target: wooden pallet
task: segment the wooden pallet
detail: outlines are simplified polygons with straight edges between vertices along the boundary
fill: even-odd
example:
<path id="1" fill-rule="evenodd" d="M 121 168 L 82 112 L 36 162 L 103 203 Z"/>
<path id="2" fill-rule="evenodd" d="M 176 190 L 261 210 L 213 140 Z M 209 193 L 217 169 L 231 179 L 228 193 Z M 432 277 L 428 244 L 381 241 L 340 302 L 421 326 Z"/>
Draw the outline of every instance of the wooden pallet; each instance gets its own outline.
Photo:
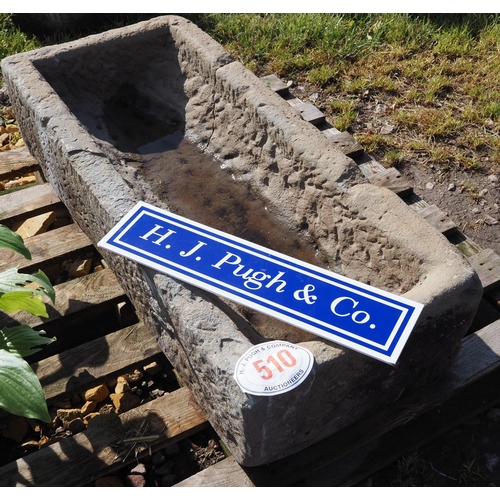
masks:
<path id="1" fill-rule="evenodd" d="M 493 310 L 486 324 L 476 328 L 464 340 L 460 355 L 449 374 L 433 384 L 402 399 L 369 418 L 301 452 L 263 467 L 244 468 L 230 457 L 177 483 L 175 487 L 198 486 L 272 486 L 296 484 L 316 484 L 326 470 L 329 486 L 354 484 L 394 460 L 407 451 L 436 437 L 461 421 L 496 403 L 500 397 L 487 391 L 499 378 L 500 282 L 496 255 L 481 249 L 452 227 L 437 207 L 430 207 L 400 184 L 396 191 L 404 194 L 406 201 L 435 225 L 439 225 L 453 244 L 475 256 L 471 263 L 478 268 L 485 290 L 485 303 Z M 148 330 L 130 311 L 130 304 L 112 271 L 105 269 L 56 285 L 57 304 L 49 309 L 49 319 L 34 318 L 22 313 L 10 315 L 6 322 L 21 321 L 46 330 L 59 339 L 29 359 L 40 379 L 49 404 L 66 399 L 104 381 L 164 357 Z M 135 457 L 117 462 L 113 444 L 130 429 L 145 421 L 158 439 L 151 445 L 153 452 L 211 426 L 187 387 L 183 387 L 169 394 L 121 414 L 108 416 L 80 433 L 39 450 L 0 468 L 0 486 L 14 485 L 63 486 L 92 484 L 95 479 L 113 473 L 133 462 Z M 30 264 L 12 252 L 0 249 L 0 270 L 18 264 L 26 273 L 42 268 L 55 277 L 62 261 L 80 254 L 96 254 L 96 250 L 73 221 L 25 239 L 34 257 Z M 55 211 L 61 221 L 68 217 L 62 204 L 39 172 L 36 181 L 31 187 L 0 196 L 0 223 L 12 226 L 22 220 Z M 383 185 L 384 171 L 382 166 L 370 158 L 344 135 L 336 144 L 345 149 L 361 168 Z M 316 116 L 309 107 L 300 107 L 289 94 L 286 101 L 302 110 L 302 117 L 314 116 L 318 127 L 329 132 L 326 137 L 341 134 Z M 26 160 L 33 170 L 32 158 L 24 150 L 9 152 L 8 161 L 15 166 L 12 175 L 24 172 L 21 163 Z M 0 171 L 7 178 L 7 167 Z M 402 181 L 392 178 L 393 186 Z"/>
<path id="2" fill-rule="evenodd" d="M 2 326 L 13 326 L 19 323 L 26 323 L 36 329 L 43 329 L 58 340 L 28 359 L 41 382 L 48 405 L 63 401 L 90 388 L 146 365 L 155 360 L 169 364 L 148 329 L 139 321 L 115 276 L 109 268 L 104 269 L 55 285 L 56 304 L 48 307 L 49 318 L 35 317 L 23 312 L 8 315 L 2 314 Z M 149 433 L 159 435 L 150 448 L 153 452 L 196 433 L 209 426 L 205 414 L 196 403 L 188 388 L 184 387 L 121 414 L 105 415 L 91 424 L 85 431 L 40 449 L 0 468 L 0 486 L 70 486 L 91 484 L 97 478 L 113 473 L 135 461 L 134 453 L 126 460 L 116 460 L 116 450 L 112 445 L 132 427 L 136 427 L 147 422 Z M 29 261 L 9 250 L 0 249 L 0 271 L 17 266 L 23 272 L 32 272 L 42 268 L 53 280 L 57 278 L 61 262 L 79 256 L 92 254 L 96 263 L 97 252 L 90 241 L 70 218 L 68 213 L 49 185 L 43 179 L 38 170 L 37 181 L 25 189 L 9 192 L 0 196 L 0 223 L 12 227 L 22 222 L 55 212 L 67 224 L 44 230 L 24 240 L 34 257 Z M 12 166 L 11 177 L 17 177 L 35 166 L 34 160 L 24 148 L 0 157 L 0 173 L 8 179 L 8 168 Z M 15 418 L 4 412 L 0 421 L 5 425 Z"/>

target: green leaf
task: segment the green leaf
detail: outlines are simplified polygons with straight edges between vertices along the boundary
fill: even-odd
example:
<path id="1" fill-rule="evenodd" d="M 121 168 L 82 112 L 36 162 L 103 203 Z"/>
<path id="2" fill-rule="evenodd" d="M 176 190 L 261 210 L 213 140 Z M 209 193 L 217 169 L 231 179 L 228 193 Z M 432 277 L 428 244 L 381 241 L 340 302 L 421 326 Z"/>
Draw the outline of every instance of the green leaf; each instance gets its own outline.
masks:
<path id="1" fill-rule="evenodd" d="M 27 247 L 24 244 L 22 237 L 5 226 L 0 224 L 0 248 L 6 248 L 12 250 L 22 255 L 27 259 L 31 260 L 31 254 Z"/>
<path id="2" fill-rule="evenodd" d="M 53 303 L 55 302 L 55 292 L 47 276 L 40 270 L 36 273 L 32 275 L 28 274 L 19 273 L 16 268 L 10 268 L 0 273 L 0 293 L 27 291 L 26 285 L 31 285 L 30 292 L 37 295 L 44 295 L 50 298 Z"/>
<path id="3" fill-rule="evenodd" d="M 42 336 L 46 331 L 37 331 L 26 325 L 21 325 L 11 328 L 5 328 L 0 331 L 0 349 L 8 351 L 14 354 L 18 354 L 23 357 L 24 357 L 37 352 L 43 347 L 41 346 L 52 343 L 55 339 Z"/>
<path id="4" fill-rule="evenodd" d="M 9 313 L 13 313 L 19 311 L 26 311 L 36 316 L 44 317 L 48 317 L 45 303 L 42 301 L 41 297 L 33 294 L 32 291 L 18 291 L 14 292 L 11 292 L 0 294 L 0 309 Z"/>
<path id="5" fill-rule="evenodd" d="M 50 417 L 41 385 L 36 375 L 26 361 L 19 356 L 0 349 L 0 407 L 13 414 L 30 418 L 35 418 L 46 422 L 50 422 Z"/>

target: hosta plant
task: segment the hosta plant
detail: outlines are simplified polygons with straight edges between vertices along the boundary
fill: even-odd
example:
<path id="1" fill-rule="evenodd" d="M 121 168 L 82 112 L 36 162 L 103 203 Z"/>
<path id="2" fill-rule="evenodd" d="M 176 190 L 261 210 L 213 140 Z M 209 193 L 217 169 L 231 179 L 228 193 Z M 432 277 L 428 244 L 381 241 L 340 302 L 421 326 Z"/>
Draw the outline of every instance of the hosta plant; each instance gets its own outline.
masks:
<path id="1" fill-rule="evenodd" d="M 10 328 L 6 327 L 0 329 L 0 407 L 13 414 L 49 422 L 50 418 L 41 384 L 31 367 L 23 358 L 40 350 L 43 345 L 50 343 L 54 340 L 43 336 L 44 331 L 36 331 L 27 325 L 21 325 Z M 46 306 L 42 299 L 43 295 L 47 297 L 54 303 L 55 299 L 55 292 L 46 275 L 41 270 L 34 274 L 25 274 L 19 273 L 17 268 L 12 268 L 0 273 L 0 309 L 8 313 L 19 311 L 26 311 L 37 316 L 48 317 Z M 30 260 L 31 255 L 22 238 L 4 225 L 0 225 L 0 248 L 6 248 L 15 251 Z"/>

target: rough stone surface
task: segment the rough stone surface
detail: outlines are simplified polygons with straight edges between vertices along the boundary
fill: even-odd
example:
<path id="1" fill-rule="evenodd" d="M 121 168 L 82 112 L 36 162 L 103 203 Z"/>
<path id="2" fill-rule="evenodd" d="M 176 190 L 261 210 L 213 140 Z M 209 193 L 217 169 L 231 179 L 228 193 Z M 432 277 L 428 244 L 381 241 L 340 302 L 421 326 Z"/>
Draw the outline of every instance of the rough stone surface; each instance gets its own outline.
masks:
<path id="1" fill-rule="evenodd" d="M 167 16 L 77 41 L 14 56 L 2 60 L 3 75 L 28 148 L 41 164 L 46 177 L 79 225 L 96 244 L 139 199 L 256 242 L 368 284 L 408 297 L 426 306 L 396 366 L 390 366 L 288 326 L 106 252 L 105 260 L 118 276 L 138 312 L 157 337 L 158 342 L 209 417 L 210 421 L 240 464 L 251 466 L 269 462 L 301 449 L 352 424 L 368 414 L 446 371 L 456 356 L 479 303 L 482 291 L 479 279 L 467 262 L 447 240 L 390 191 L 366 183 L 355 163 L 339 151 L 315 127 L 305 121 L 278 96 L 195 25 L 179 17 Z M 249 348 L 268 339 L 285 339 L 306 346 L 315 356 L 314 372 L 295 390 L 270 398 L 245 396 L 232 377 L 236 360 Z M 164 124 L 177 124 L 185 139 L 175 149 L 168 168 L 156 161 L 146 164 L 137 151 L 150 131 L 157 140 L 174 132 Z M 133 125 L 134 116 L 143 116 L 144 137 L 128 137 L 122 124 Z M 187 164 L 201 167 L 188 173 L 180 155 L 191 154 L 193 149 L 203 152 L 204 164 L 195 154 Z M 235 207 L 247 196 L 253 208 L 242 219 Z M 199 203 L 208 191 L 214 206 L 209 211 Z M 285 227 L 288 238 L 273 239 Z M 223 211 L 230 212 L 226 219 L 218 216 Z M 201 171 L 200 178 L 187 177 Z"/>
<path id="2" fill-rule="evenodd" d="M 86 391 L 84 396 L 86 401 L 93 401 L 97 403 L 104 401 L 109 395 L 109 390 L 106 384 L 101 384 L 97 386 Z"/>
<path id="3" fill-rule="evenodd" d="M 122 413 L 136 407 L 140 404 L 141 399 L 137 396 L 130 393 L 127 392 L 123 393 L 118 394 L 114 393 L 109 396 L 112 402 L 116 409 L 116 413 Z"/>

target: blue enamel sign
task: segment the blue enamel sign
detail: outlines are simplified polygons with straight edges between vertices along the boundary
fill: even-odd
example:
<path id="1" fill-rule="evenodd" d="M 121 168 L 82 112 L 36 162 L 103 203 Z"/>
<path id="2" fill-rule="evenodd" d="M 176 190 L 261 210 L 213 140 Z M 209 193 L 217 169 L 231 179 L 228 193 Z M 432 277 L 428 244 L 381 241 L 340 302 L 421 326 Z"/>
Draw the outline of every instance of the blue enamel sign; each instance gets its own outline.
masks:
<path id="1" fill-rule="evenodd" d="M 396 362 L 414 326 L 423 306 L 406 298 L 383 291 L 290 257 L 141 202 L 136 205 L 100 242 L 99 246 L 161 272 L 274 317 L 343 346 L 391 364 Z"/>

